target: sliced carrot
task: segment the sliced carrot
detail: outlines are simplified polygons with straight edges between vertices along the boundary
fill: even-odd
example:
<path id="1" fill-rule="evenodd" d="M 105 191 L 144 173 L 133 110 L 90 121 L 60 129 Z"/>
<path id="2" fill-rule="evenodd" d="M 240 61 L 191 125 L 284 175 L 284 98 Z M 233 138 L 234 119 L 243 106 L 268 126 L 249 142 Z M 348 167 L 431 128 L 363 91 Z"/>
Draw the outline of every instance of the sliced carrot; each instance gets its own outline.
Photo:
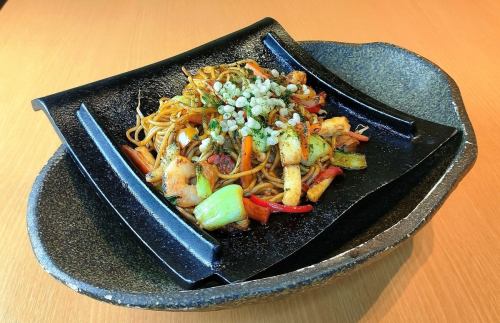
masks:
<path id="1" fill-rule="evenodd" d="M 301 153 L 303 161 L 308 159 L 309 151 L 309 142 L 308 144 L 309 138 L 309 134 L 308 127 L 301 123 L 300 123 L 296 125 L 297 132 L 299 136 L 301 147 Z"/>
<path id="2" fill-rule="evenodd" d="M 246 171 L 251 169 L 252 167 L 251 161 L 252 151 L 252 147 L 253 139 L 251 136 L 247 136 L 243 138 L 242 143 L 242 156 L 240 166 L 240 171 Z M 246 175 L 248 176 L 243 176 L 241 177 L 241 181 L 243 188 L 245 188 L 249 186 L 253 179 L 253 175 Z"/>
<path id="3" fill-rule="evenodd" d="M 362 142 L 366 142 L 369 141 L 369 137 L 366 136 L 355 132 L 349 131 L 348 134 L 349 136 Z"/>
<path id="4" fill-rule="evenodd" d="M 122 145 L 121 147 L 121 151 L 131 160 L 134 165 L 138 167 L 140 171 L 144 174 L 146 174 L 152 171 L 153 169 L 153 165 L 149 164 L 146 160 L 139 152 L 135 150 L 131 147 L 127 145 Z"/>
<path id="5" fill-rule="evenodd" d="M 248 216 L 250 218 L 254 220 L 258 221 L 262 224 L 266 224 L 268 221 L 271 211 L 269 208 L 258 205 L 254 203 L 248 198 L 243 198 L 243 203 Z"/>
<path id="6" fill-rule="evenodd" d="M 309 128 L 309 133 L 311 134 L 315 134 L 319 133 L 319 132 L 321 128 L 321 124 L 317 123 L 318 124 L 312 124 Z"/>
<path id="7" fill-rule="evenodd" d="M 203 115 L 205 114 L 206 121 L 207 120 L 211 120 L 213 118 L 215 109 L 211 108 L 207 108 L 205 112 L 203 113 L 194 113 L 189 115 L 188 117 L 188 121 L 193 124 L 196 125 L 201 125 L 203 122 Z"/>
<path id="8" fill-rule="evenodd" d="M 261 68 L 256 62 L 252 61 L 246 63 L 245 68 L 252 70 L 252 71 L 254 75 L 262 78 L 267 79 L 270 77 L 268 73 Z"/>

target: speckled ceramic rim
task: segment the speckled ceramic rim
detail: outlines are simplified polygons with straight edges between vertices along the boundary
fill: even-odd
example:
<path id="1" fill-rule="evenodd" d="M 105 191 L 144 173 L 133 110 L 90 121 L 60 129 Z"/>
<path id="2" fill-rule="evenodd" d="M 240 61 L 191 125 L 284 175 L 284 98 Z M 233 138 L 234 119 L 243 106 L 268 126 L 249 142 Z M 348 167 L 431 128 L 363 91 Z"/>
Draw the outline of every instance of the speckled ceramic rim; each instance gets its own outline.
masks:
<path id="1" fill-rule="evenodd" d="M 225 308 L 299 291 L 328 282 L 367 261 L 390 251 L 417 231 L 442 204 L 444 200 L 474 163 L 477 155 L 477 145 L 473 129 L 468 117 L 457 85 L 451 77 L 430 61 L 415 53 L 391 44 L 383 43 L 351 44 L 334 42 L 327 43 L 357 46 L 384 45 L 392 47 L 399 51 L 416 56 L 425 64 L 439 71 L 450 88 L 454 107 L 462 123 L 463 138 L 462 143 L 454 159 L 441 178 L 412 212 L 391 227 L 366 242 L 338 255 L 313 265 L 288 273 L 251 281 L 196 290 L 187 290 L 156 294 L 146 294 L 125 293 L 99 288 L 69 276 L 54 264 L 43 245 L 38 234 L 37 201 L 43 188 L 44 178 L 52 165 L 62 158 L 66 150 L 61 146 L 38 175 L 29 198 L 27 219 L 28 231 L 35 255 L 45 271 L 76 291 L 106 302 L 124 306 L 163 310 L 185 311 L 194 310 L 211 310 Z M 307 43 L 319 43 L 308 41 Z"/>

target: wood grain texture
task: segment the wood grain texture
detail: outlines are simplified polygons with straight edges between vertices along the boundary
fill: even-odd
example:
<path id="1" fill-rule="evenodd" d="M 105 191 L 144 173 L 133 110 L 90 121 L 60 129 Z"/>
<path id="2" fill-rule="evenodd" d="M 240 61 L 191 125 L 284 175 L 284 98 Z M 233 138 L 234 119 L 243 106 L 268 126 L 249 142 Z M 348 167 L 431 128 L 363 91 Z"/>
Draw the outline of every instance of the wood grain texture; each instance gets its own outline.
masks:
<path id="1" fill-rule="evenodd" d="M 500 196 L 500 147 L 498 136 L 500 125 L 500 1 L 470 1 L 311 1 L 227 1 L 188 2 L 182 1 L 33 1 L 11 0 L 0 11 L 0 125 L 2 132 L 0 139 L 0 322 L 7 322 L 274 322 L 341 322 L 356 321 L 419 322 L 442 321 L 459 322 L 500 322 L 500 219 L 498 215 Z M 156 312 L 123 308 L 99 302 L 74 292 L 45 273 L 37 263 L 30 248 L 25 219 L 28 193 L 38 172 L 60 143 L 44 115 L 31 110 L 30 99 L 86 83 L 151 63 L 181 52 L 257 21 L 264 16 L 274 16 L 296 40 L 334 40 L 348 42 L 364 42 L 381 41 L 394 43 L 423 55 L 439 65 L 458 82 L 478 139 L 479 157 L 474 167 L 427 225 L 412 239 L 404 243 L 391 254 L 325 287 L 271 302 L 211 313 L 186 313 Z"/>

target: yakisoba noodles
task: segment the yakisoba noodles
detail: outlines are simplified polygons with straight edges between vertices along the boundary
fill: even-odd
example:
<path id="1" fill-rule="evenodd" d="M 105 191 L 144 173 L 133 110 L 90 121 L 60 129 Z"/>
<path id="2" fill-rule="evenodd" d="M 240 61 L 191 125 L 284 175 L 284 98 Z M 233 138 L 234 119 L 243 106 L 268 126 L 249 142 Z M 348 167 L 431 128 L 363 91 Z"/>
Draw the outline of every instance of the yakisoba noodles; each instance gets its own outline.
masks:
<path id="1" fill-rule="evenodd" d="M 187 84 L 180 95 L 169 98 L 160 98 L 158 111 L 146 116 L 141 112 L 140 99 L 136 111 L 136 124 L 126 131 L 127 138 L 136 147 L 123 146 L 123 151 L 145 175 L 145 179 L 165 196 L 186 217 L 208 230 L 226 227 L 247 228 L 251 218 L 266 224 L 271 212 L 309 212 L 313 208 L 311 204 L 301 204 L 301 200 L 317 202 L 336 176 L 342 173 L 342 168 L 361 169 L 366 167 L 365 156 L 353 152 L 360 142 L 368 141 L 368 137 L 362 134 L 367 128 L 360 125 L 353 132 L 347 118 L 342 116 L 325 119 L 326 113 L 323 109 L 327 95 L 323 92 L 318 93 L 307 84 L 306 73 L 299 71 L 293 71 L 287 74 L 261 67 L 253 60 L 248 59 L 228 64 L 201 67 L 194 75 L 182 68 L 187 77 Z"/>

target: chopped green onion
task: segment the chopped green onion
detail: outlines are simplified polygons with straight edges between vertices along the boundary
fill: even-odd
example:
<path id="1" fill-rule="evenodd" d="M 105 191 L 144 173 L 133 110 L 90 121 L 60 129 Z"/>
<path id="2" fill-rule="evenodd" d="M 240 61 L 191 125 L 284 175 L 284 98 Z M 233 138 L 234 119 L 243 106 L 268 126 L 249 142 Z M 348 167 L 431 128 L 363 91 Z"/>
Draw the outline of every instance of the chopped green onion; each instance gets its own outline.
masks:
<path id="1" fill-rule="evenodd" d="M 204 93 L 201 98 L 203 104 L 207 107 L 217 107 L 222 104 L 224 103 L 215 96 L 207 94 Z"/>
<path id="2" fill-rule="evenodd" d="M 220 126 L 218 120 L 214 119 L 210 120 L 210 121 L 208 125 L 209 130 L 214 131 L 215 131 L 220 128 Z"/>

